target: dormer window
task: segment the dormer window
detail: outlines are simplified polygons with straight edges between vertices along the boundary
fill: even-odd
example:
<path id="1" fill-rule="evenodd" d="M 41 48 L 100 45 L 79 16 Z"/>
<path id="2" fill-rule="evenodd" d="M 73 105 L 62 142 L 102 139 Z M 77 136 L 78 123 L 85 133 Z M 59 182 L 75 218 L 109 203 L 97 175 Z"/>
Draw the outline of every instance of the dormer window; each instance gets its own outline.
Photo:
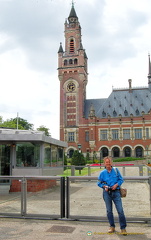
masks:
<path id="1" fill-rule="evenodd" d="M 117 115 L 117 113 L 114 108 L 113 115 L 115 118 Z"/>
<path id="2" fill-rule="evenodd" d="M 127 116 L 128 116 L 128 112 L 125 108 L 124 115 Z"/>
<path id="3" fill-rule="evenodd" d="M 102 116 L 105 117 L 106 117 L 106 114 L 104 110 L 103 109 Z"/>
<path id="4" fill-rule="evenodd" d="M 74 53 L 74 40 L 72 38 L 70 41 L 70 53 Z"/>
<path id="5" fill-rule="evenodd" d="M 136 115 L 138 116 L 140 114 L 138 108 L 136 111 Z"/>

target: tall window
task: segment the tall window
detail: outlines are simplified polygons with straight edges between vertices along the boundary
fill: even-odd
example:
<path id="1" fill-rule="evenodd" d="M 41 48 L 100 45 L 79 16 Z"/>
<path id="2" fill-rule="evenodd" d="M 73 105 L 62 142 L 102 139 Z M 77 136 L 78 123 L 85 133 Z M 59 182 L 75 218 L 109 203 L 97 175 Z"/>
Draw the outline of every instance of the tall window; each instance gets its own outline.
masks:
<path id="1" fill-rule="evenodd" d="M 149 139 L 149 128 L 146 128 L 146 139 Z"/>
<path id="2" fill-rule="evenodd" d="M 70 53 L 74 53 L 74 40 L 72 38 L 70 41 Z"/>
<path id="3" fill-rule="evenodd" d="M 85 141 L 88 142 L 89 142 L 89 131 L 86 131 L 85 134 Z"/>
<path id="4" fill-rule="evenodd" d="M 74 142 L 75 140 L 75 133 L 73 132 L 68 132 L 68 142 Z"/>
<path id="5" fill-rule="evenodd" d="M 51 165 L 51 149 L 50 144 L 44 144 L 44 167 L 50 167 Z"/>
<path id="6" fill-rule="evenodd" d="M 40 144 L 28 142 L 24 142 L 22 143 L 17 143 L 16 146 L 16 166 L 23 167 L 21 166 L 30 167 L 38 167 L 40 163 Z"/>
<path id="7" fill-rule="evenodd" d="M 57 166 L 58 154 L 57 155 L 58 151 L 57 146 L 52 145 L 51 148 L 51 165 L 52 167 L 56 167 Z"/>
<path id="8" fill-rule="evenodd" d="M 112 139 L 114 140 L 118 140 L 119 136 L 119 134 L 118 129 L 113 129 L 112 132 Z"/>
<path id="9" fill-rule="evenodd" d="M 130 139 L 130 129 L 123 129 L 123 139 Z"/>
<path id="10" fill-rule="evenodd" d="M 137 128 L 136 130 L 135 128 L 135 139 L 142 139 L 142 129 L 141 128 Z"/>
<path id="11" fill-rule="evenodd" d="M 107 140 L 107 130 L 101 130 L 100 133 L 100 140 Z"/>

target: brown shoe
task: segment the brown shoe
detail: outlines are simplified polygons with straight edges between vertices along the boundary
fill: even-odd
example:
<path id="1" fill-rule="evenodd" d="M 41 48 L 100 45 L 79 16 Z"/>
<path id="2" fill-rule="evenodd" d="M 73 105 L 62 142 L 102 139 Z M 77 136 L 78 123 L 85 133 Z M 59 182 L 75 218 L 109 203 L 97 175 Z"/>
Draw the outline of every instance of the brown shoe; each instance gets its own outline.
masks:
<path id="1" fill-rule="evenodd" d="M 125 236 L 127 235 L 126 229 L 121 229 L 121 234 Z"/>
<path id="2" fill-rule="evenodd" d="M 114 227 L 110 227 L 108 231 L 108 233 L 114 233 L 115 232 L 115 228 Z"/>

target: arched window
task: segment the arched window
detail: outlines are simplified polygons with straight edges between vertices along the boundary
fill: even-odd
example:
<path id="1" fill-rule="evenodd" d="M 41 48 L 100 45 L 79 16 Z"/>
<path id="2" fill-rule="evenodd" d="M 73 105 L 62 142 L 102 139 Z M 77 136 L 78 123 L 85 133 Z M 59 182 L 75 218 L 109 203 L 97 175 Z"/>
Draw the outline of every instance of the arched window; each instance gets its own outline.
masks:
<path id="1" fill-rule="evenodd" d="M 71 158 L 72 158 L 74 151 L 74 149 L 70 149 L 68 153 L 68 157 Z"/>
<path id="2" fill-rule="evenodd" d="M 67 65 L 67 60 L 64 60 L 64 65 Z"/>
<path id="3" fill-rule="evenodd" d="M 74 59 L 74 64 L 78 64 L 78 60 L 76 59 Z"/>
<path id="4" fill-rule="evenodd" d="M 131 157 L 131 148 L 129 147 L 125 147 L 124 152 L 124 156 L 127 157 Z"/>
<path id="5" fill-rule="evenodd" d="M 103 147 L 100 152 L 100 157 L 101 159 L 109 155 L 108 150 L 106 147 Z"/>
<path id="6" fill-rule="evenodd" d="M 70 53 L 74 53 L 74 40 L 72 38 L 70 41 Z"/>
<path id="7" fill-rule="evenodd" d="M 114 147 L 112 150 L 113 157 L 119 157 L 120 153 L 120 151 L 118 147 Z"/>
<path id="8" fill-rule="evenodd" d="M 73 60 L 71 58 L 69 61 L 69 64 L 73 64 Z"/>
<path id="9" fill-rule="evenodd" d="M 142 147 L 136 147 L 135 151 L 136 157 L 143 157 L 143 151 Z"/>

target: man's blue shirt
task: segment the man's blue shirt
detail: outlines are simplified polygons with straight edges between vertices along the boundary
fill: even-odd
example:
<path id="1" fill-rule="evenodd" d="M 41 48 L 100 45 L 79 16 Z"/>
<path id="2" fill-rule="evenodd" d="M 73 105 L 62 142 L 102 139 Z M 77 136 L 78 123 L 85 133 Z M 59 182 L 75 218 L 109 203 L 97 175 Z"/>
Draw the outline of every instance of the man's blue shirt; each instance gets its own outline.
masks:
<path id="1" fill-rule="evenodd" d="M 111 171 L 109 172 L 108 173 L 107 169 L 104 169 L 100 174 L 98 178 L 98 181 L 97 185 L 101 188 L 103 188 L 104 184 L 105 185 L 109 187 L 113 187 L 112 186 L 118 183 L 118 185 L 117 189 L 119 189 L 119 188 L 122 184 L 124 181 L 122 176 L 121 175 L 120 171 L 116 168 L 116 169 L 112 167 Z"/>

